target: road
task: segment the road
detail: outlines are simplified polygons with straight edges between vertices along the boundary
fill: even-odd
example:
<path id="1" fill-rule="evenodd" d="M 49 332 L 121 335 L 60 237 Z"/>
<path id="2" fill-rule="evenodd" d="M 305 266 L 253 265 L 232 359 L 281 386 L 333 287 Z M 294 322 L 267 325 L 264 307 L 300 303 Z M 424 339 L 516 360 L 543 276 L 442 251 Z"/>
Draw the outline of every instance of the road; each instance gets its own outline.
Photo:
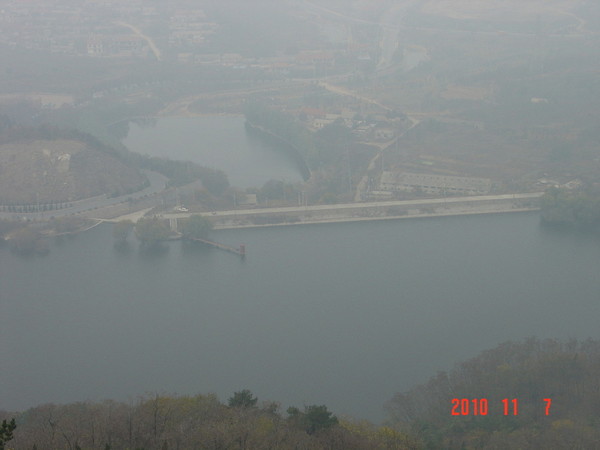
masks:
<path id="1" fill-rule="evenodd" d="M 404 17 L 416 1 L 407 1 L 389 8 L 380 18 L 379 25 L 382 30 L 382 37 L 380 43 L 381 52 L 379 61 L 376 68 L 377 72 L 384 72 L 394 68 L 393 57 L 399 45 L 399 33 L 402 27 Z"/>
<path id="2" fill-rule="evenodd" d="M 397 144 L 399 139 L 401 139 L 408 131 L 412 129 L 420 123 L 420 120 L 412 116 L 407 116 L 411 122 L 411 126 L 406 129 L 398 136 L 391 142 L 386 144 L 386 146 L 380 149 L 380 150 L 370 161 L 367 169 L 367 173 L 374 169 L 378 159 L 382 159 L 382 172 L 383 170 L 383 160 L 385 148 L 389 148 L 389 146 L 395 143 Z M 363 197 L 363 192 L 366 192 L 368 187 L 368 176 L 366 173 L 361 179 L 357 185 L 354 198 L 356 203 L 362 201 Z"/>
<path id="3" fill-rule="evenodd" d="M 162 192 L 165 188 L 168 179 L 164 176 L 158 173 L 149 171 L 143 171 L 150 183 L 150 186 L 138 192 L 110 198 L 105 195 L 102 195 L 91 198 L 70 202 L 73 206 L 57 210 L 41 212 L 31 213 L 0 212 L 0 219 L 5 219 L 21 221 L 22 220 L 46 220 L 52 217 L 62 217 L 84 212 L 129 201 L 129 199 L 137 199 Z"/>
<path id="4" fill-rule="evenodd" d="M 232 217 L 248 215 L 273 214 L 300 213 L 305 213 L 329 211 L 340 211 L 364 208 L 405 207 L 413 207 L 444 204 L 453 204 L 469 202 L 474 203 L 504 200 L 518 200 L 537 199 L 543 195 L 543 192 L 530 193 L 477 196 L 441 198 L 412 200 L 389 201 L 354 203 L 289 207 L 245 209 L 205 212 L 167 213 L 162 215 L 163 218 L 168 219 L 174 218 L 176 219 L 189 217 L 193 215 L 201 215 L 209 217 Z"/>
<path id="5" fill-rule="evenodd" d="M 217 91 L 183 97 L 176 100 L 167 105 L 164 109 L 158 112 L 158 116 L 172 116 L 174 115 L 185 116 L 204 115 L 200 113 L 195 113 L 189 110 L 190 106 L 194 103 L 202 99 L 210 99 L 220 97 L 225 97 L 229 96 L 245 98 L 251 94 L 262 92 L 267 92 L 282 88 L 288 89 L 292 87 L 310 84 L 312 79 L 300 79 L 296 80 L 287 80 L 283 82 L 272 83 L 262 87 L 254 87 Z"/>
<path id="6" fill-rule="evenodd" d="M 369 103 L 377 106 L 381 108 L 385 111 L 392 111 L 392 108 L 388 107 L 373 99 L 368 97 L 363 96 L 349 89 L 334 85 L 331 84 L 325 81 L 319 81 L 318 85 L 330 91 L 339 95 L 349 96 L 366 103 Z"/>
<path id="7" fill-rule="evenodd" d="M 120 22 L 113 22 L 117 25 L 129 28 L 137 35 L 144 39 L 148 44 L 151 50 L 159 62 L 162 58 L 160 49 L 156 46 L 152 38 L 142 33 L 140 29 L 128 23 L 119 21 Z"/>
<path id="8" fill-rule="evenodd" d="M 381 28 L 380 57 L 377 66 L 377 71 L 388 70 L 393 64 L 393 56 L 398 46 L 398 34 L 400 30 L 403 17 L 415 2 L 415 0 L 402 2 L 402 4 L 396 4 L 388 9 L 383 13 L 378 21 L 367 20 L 356 17 L 318 5 L 308 0 L 304 0 L 304 4 L 306 8 L 320 14 L 325 14 L 337 19 L 341 19 L 347 22 L 354 23 L 361 23 L 371 25 L 376 25 Z"/>

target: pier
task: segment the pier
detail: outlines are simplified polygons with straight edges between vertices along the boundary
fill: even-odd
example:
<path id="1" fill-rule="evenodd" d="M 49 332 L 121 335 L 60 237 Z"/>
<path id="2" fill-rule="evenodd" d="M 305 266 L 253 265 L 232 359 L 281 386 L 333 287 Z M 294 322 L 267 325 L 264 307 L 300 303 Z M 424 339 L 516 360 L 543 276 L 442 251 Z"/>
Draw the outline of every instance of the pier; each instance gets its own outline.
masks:
<path id="1" fill-rule="evenodd" d="M 245 244 L 240 244 L 239 248 L 235 248 L 230 246 L 213 241 L 204 238 L 192 237 L 188 237 L 184 238 L 178 228 L 178 217 L 170 217 L 166 220 L 168 220 L 169 227 L 172 232 L 175 235 L 173 239 L 185 239 L 191 241 L 198 242 L 236 254 L 244 258 L 246 253 Z"/>
<path id="2" fill-rule="evenodd" d="M 236 254 L 244 258 L 246 253 L 244 244 L 240 244 L 239 248 L 236 248 L 210 240 L 199 238 L 189 238 L 189 240 L 196 242 L 200 242 L 211 246 L 217 248 Z"/>

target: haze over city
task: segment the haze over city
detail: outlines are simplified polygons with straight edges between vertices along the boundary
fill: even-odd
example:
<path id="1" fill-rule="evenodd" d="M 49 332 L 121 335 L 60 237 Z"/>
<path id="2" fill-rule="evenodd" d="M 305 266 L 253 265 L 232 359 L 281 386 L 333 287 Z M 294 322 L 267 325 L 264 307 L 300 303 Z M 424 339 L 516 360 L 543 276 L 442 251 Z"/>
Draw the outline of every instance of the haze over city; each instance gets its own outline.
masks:
<path id="1" fill-rule="evenodd" d="M 0 5 L 0 400 L 0 449 L 316 448 L 595 448 L 598 437 L 598 279 L 600 215 L 600 78 L 600 5 L 590 0 L 356 0 L 174 0 L 6 1 Z"/>

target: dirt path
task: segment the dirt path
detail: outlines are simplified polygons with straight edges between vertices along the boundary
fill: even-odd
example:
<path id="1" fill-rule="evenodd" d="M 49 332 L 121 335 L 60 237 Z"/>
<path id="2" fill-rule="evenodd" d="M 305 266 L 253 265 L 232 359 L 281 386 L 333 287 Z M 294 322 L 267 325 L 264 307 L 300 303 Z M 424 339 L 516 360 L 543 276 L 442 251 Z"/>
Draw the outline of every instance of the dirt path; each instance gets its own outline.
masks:
<path id="1" fill-rule="evenodd" d="M 321 81 L 317 84 L 322 87 L 323 87 L 331 92 L 341 95 L 349 96 L 364 102 L 372 104 L 377 106 L 381 108 L 386 111 L 392 111 L 392 108 L 384 105 L 376 100 L 359 94 L 349 89 L 334 85 L 324 81 Z"/>
<path id="2" fill-rule="evenodd" d="M 255 87 L 209 92 L 201 94 L 186 96 L 173 101 L 160 111 L 158 113 L 159 116 L 166 116 L 170 115 L 183 116 L 200 116 L 204 113 L 196 113 L 190 110 L 190 106 L 201 99 L 213 99 L 221 97 L 237 97 L 244 98 L 251 94 L 271 91 L 279 89 L 290 89 L 301 85 L 305 85 L 309 84 L 311 80 L 297 80 L 295 81 L 287 81 L 284 83 L 269 84 L 268 86 Z"/>

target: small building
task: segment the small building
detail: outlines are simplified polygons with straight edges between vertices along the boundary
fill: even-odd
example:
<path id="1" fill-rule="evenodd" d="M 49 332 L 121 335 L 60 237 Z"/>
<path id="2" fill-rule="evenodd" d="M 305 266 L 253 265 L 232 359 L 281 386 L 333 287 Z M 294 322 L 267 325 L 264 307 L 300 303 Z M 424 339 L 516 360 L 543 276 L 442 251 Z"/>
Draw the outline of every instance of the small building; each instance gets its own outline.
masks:
<path id="1" fill-rule="evenodd" d="M 465 177 L 450 176 L 434 174 L 383 171 L 380 182 L 380 190 L 385 191 L 394 191 L 415 192 L 420 191 L 429 194 L 458 195 L 484 195 L 490 192 L 492 185 L 491 180 L 487 178 Z"/>
<path id="2" fill-rule="evenodd" d="M 564 184 L 563 187 L 569 190 L 576 190 L 581 188 L 583 184 L 580 179 L 574 179 Z"/>
<path id="3" fill-rule="evenodd" d="M 333 119 L 325 118 L 315 118 L 312 122 L 312 127 L 316 129 L 321 129 L 326 126 L 331 124 L 335 121 Z"/>
<path id="4" fill-rule="evenodd" d="M 394 139 L 396 133 L 394 129 L 393 128 L 381 127 L 376 127 L 374 133 L 374 137 L 376 140 L 380 140 L 387 141 Z"/>
<path id="5" fill-rule="evenodd" d="M 389 191 L 382 191 L 372 190 L 374 191 L 369 191 L 367 195 L 370 199 L 381 200 L 389 200 L 393 199 L 393 192 Z"/>
<path id="6" fill-rule="evenodd" d="M 257 201 L 257 195 L 255 194 L 248 194 L 242 195 L 238 194 L 236 201 L 237 201 L 238 206 L 256 206 L 258 202 Z"/>

